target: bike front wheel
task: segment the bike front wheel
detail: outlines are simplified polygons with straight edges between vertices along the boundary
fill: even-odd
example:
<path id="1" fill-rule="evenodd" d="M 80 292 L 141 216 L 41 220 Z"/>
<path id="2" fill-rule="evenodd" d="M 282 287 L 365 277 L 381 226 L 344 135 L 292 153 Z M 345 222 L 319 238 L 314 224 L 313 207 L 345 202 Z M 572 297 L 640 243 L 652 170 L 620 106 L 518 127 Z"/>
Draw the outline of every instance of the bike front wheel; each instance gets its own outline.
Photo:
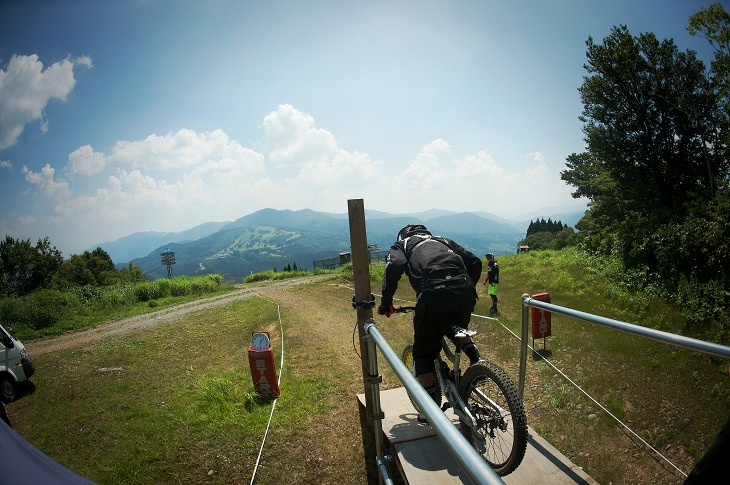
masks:
<path id="1" fill-rule="evenodd" d="M 466 369 L 459 386 L 460 395 L 476 420 L 476 426 L 472 427 L 466 422 L 461 423 L 460 428 L 463 435 L 485 459 L 498 475 L 504 476 L 517 469 L 525 454 L 527 445 L 528 431 L 523 404 L 516 387 L 504 370 L 492 363 L 487 362 L 473 365 Z"/>

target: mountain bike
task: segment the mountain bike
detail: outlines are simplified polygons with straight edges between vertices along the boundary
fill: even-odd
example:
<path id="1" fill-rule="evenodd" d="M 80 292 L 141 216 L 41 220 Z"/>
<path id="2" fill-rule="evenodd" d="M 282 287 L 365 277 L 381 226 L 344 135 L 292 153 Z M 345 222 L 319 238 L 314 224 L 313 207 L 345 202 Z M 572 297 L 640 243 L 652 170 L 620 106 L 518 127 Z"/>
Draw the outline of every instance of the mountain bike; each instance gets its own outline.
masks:
<path id="1" fill-rule="evenodd" d="M 516 387 L 505 371 L 496 364 L 481 359 L 478 363 L 468 366 L 462 374 L 460 363 L 462 348 L 465 338 L 475 336 L 478 332 L 453 326 L 453 351 L 446 338 L 442 336 L 442 346 L 443 350 L 435 360 L 435 365 L 438 384 L 436 399 L 443 412 L 452 407 L 454 413 L 459 419 L 461 433 L 500 477 L 507 475 L 518 467 L 525 455 L 528 437 L 528 429 L 523 404 Z M 415 368 L 413 358 L 413 345 L 409 344 L 402 353 L 402 361 L 415 377 Z M 414 311 L 416 307 L 400 307 L 395 309 L 396 314 Z M 409 397 L 416 411 L 421 412 L 409 392 Z M 446 398 L 441 406 L 442 397 Z M 447 362 L 451 362 L 452 369 Z"/>

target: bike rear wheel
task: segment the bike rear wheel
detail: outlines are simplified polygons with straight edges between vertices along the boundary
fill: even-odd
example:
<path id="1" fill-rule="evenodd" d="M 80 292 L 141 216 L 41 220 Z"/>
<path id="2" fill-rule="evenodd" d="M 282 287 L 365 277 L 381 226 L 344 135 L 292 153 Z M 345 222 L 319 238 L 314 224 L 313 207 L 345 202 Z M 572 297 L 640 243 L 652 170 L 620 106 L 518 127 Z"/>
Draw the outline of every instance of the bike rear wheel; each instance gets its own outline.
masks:
<path id="1" fill-rule="evenodd" d="M 463 421 L 460 426 L 461 432 L 465 437 L 485 459 L 498 475 L 504 476 L 515 470 L 521 462 L 526 451 L 528 434 L 525 412 L 517 388 L 507 374 L 498 366 L 489 362 L 471 365 L 465 372 L 459 386 L 459 393 L 478 423 L 474 429 Z"/>
<path id="2" fill-rule="evenodd" d="M 416 377 L 415 365 L 413 358 L 413 346 L 414 345 L 410 344 L 404 348 L 402 355 L 402 361 L 406 367 L 407 367 L 414 377 Z M 439 406 L 443 398 L 442 397 L 441 388 L 437 384 L 437 399 L 436 401 Z M 410 392 L 408 392 L 408 396 L 411 403 L 416 410 L 416 411 L 421 412 L 412 397 Z"/>

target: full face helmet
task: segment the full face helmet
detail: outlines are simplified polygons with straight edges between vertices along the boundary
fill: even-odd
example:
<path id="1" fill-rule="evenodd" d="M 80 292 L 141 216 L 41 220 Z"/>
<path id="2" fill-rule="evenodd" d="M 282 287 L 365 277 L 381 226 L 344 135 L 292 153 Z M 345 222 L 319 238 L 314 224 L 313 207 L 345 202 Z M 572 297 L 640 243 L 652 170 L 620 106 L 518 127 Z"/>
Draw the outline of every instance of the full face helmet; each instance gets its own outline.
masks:
<path id="1" fill-rule="evenodd" d="M 431 235 L 431 234 L 424 225 L 418 224 L 412 224 L 404 227 L 400 230 L 397 236 L 397 241 L 402 241 L 407 238 L 417 234 L 422 234 Z"/>

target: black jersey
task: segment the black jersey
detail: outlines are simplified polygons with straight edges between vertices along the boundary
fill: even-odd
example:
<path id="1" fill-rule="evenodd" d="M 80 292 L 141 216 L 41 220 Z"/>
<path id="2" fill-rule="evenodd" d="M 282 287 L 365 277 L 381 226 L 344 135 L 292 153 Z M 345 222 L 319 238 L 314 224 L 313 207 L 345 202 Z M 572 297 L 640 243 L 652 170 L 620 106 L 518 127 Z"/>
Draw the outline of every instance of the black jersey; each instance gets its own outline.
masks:
<path id="1" fill-rule="evenodd" d="M 450 239 L 426 234 L 418 234 L 396 242 L 391 246 L 388 256 L 383 279 L 382 298 L 386 304 L 391 304 L 400 278 L 404 272 L 408 277 L 411 285 L 417 294 L 429 289 L 433 289 L 458 283 L 467 284 L 473 287 L 480 278 L 483 262 L 472 253 Z"/>

